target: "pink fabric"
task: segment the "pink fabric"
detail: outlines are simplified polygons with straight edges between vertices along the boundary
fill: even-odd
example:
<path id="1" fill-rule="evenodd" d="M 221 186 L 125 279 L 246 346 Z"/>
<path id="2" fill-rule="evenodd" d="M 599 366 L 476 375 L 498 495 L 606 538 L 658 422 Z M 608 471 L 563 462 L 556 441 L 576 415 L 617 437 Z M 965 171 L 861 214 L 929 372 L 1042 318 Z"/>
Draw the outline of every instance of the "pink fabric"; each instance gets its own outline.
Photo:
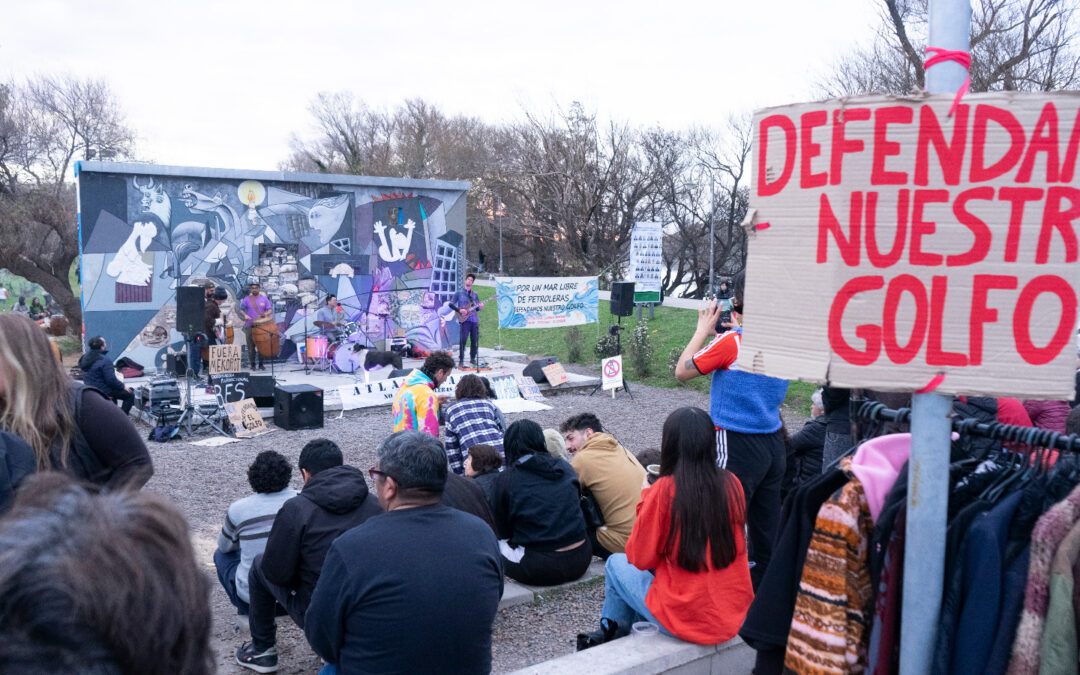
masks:
<path id="1" fill-rule="evenodd" d="M 860 446 L 854 455 L 850 470 L 857 477 L 864 488 L 872 519 L 876 522 L 886 496 L 892 488 L 901 468 L 910 456 L 911 442 L 911 433 L 885 435 L 871 439 Z"/>

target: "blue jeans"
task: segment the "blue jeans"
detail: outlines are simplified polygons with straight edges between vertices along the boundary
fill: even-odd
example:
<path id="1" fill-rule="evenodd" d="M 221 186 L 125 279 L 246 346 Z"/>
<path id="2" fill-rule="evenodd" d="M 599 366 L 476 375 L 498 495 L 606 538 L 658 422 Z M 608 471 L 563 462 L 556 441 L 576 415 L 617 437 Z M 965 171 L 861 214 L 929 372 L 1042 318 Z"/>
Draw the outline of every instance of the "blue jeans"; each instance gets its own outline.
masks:
<path id="1" fill-rule="evenodd" d="M 196 378 L 199 374 L 201 369 L 201 350 L 194 340 L 187 341 L 188 359 L 188 364 Z"/>
<path id="2" fill-rule="evenodd" d="M 239 551 L 224 553 L 216 549 L 214 553 L 213 558 L 218 578 L 232 604 L 237 608 L 240 615 L 247 615 L 249 611 L 249 604 L 238 597 L 235 581 L 236 573 L 241 561 L 241 555 Z"/>
<path id="3" fill-rule="evenodd" d="M 317 675 L 337 675 L 337 670 L 335 664 L 326 664 L 320 670 Z"/>
<path id="4" fill-rule="evenodd" d="M 654 580 L 654 575 L 647 571 L 640 570 L 629 563 L 624 553 L 614 553 L 605 562 L 605 599 L 602 611 L 602 617 L 616 621 L 620 628 L 630 629 L 633 623 L 640 621 L 648 621 L 658 626 L 661 633 L 670 636 L 671 634 L 651 613 L 645 603 L 645 598 Z"/>
<path id="5" fill-rule="evenodd" d="M 475 364 L 477 360 L 478 352 L 479 325 L 478 320 L 469 320 L 459 325 L 459 365 L 464 364 L 466 343 L 471 339 L 470 348 L 470 354 L 471 362 Z"/>

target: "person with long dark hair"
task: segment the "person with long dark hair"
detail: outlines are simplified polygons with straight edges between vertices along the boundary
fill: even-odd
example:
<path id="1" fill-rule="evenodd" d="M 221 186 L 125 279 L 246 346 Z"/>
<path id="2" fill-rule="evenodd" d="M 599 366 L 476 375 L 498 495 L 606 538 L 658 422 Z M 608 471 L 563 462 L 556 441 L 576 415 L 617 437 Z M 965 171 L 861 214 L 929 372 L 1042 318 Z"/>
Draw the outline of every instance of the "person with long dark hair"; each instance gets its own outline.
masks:
<path id="1" fill-rule="evenodd" d="M 661 631 L 687 641 L 702 644 L 717 644 L 735 637 L 753 599 L 744 532 L 746 518 L 742 487 L 734 474 L 717 466 L 715 433 L 709 414 L 699 408 L 683 407 L 670 414 L 663 427 L 659 479 L 649 487 L 646 481 L 637 510 L 637 517 L 624 554 L 613 554 L 606 562 L 605 599 L 599 632 L 578 635 L 579 650 L 626 634 L 635 621 L 649 621 L 659 625 Z"/>
<path id="2" fill-rule="evenodd" d="M 506 575 L 523 583 L 535 585 L 554 585 L 578 579 L 585 573 L 593 557 L 580 505 L 579 484 L 573 468 L 563 460 L 553 457 L 548 453 L 542 428 L 532 420 L 519 420 L 510 425 L 503 440 L 507 467 L 496 479 L 493 510 Z"/>

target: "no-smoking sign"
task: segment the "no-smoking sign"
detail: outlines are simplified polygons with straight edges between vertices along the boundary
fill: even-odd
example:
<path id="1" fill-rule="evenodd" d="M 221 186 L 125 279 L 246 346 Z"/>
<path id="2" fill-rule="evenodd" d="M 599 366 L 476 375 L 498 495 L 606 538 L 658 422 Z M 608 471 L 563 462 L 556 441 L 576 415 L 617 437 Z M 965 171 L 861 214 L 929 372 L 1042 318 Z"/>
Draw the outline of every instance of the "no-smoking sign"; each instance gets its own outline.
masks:
<path id="1" fill-rule="evenodd" d="M 623 386 L 622 369 L 622 356 L 618 355 L 602 360 L 602 389 L 606 391 L 609 390 L 614 390 Z"/>

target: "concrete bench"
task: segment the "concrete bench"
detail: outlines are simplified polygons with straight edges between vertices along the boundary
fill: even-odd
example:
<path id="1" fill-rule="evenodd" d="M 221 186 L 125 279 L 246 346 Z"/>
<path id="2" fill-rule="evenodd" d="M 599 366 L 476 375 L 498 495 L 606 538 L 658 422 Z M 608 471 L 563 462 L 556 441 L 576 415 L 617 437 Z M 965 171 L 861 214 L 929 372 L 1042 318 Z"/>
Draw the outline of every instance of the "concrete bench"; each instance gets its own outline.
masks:
<path id="1" fill-rule="evenodd" d="M 659 673 L 683 675 L 749 675 L 753 669 L 756 653 L 738 637 L 716 646 L 697 645 L 662 635 L 644 637 L 629 636 L 588 649 L 514 671 L 513 675 L 649 675 Z"/>
<path id="2" fill-rule="evenodd" d="M 535 600 L 536 596 L 588 583 L 598 577 L 604 577 L 604 561 L 594 558 L 585 574 L 577 580 L 554 586 L 532 586 L 520 583 L 507 578 L 504 584 L 504 592 L 499 604 L 499 609 L 521 604 L 531 603 Z"/>

